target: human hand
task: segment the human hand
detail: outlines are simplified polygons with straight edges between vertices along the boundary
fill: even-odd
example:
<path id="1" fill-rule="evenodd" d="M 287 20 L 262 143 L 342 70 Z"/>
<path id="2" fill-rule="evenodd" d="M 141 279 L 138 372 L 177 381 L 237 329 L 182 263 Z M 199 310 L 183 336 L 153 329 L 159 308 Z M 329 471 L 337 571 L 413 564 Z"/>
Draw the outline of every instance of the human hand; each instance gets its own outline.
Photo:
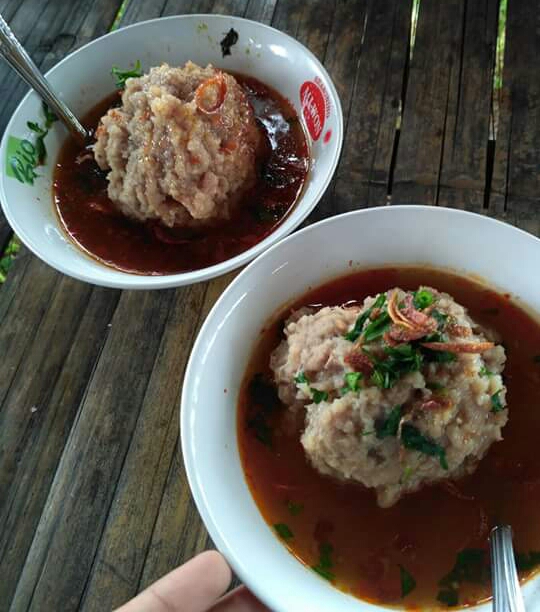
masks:
<path id="1" fill-rule="evenodd" d="M 240 587 L 222 597 L 229 585 L 232 577 L 231 571 L 222 555 L 216 551 L 207 551 L 197 556 L 160 579 L 127 603 L 116 610 L 116 612 L 271 612 L 244 587 Z"/>

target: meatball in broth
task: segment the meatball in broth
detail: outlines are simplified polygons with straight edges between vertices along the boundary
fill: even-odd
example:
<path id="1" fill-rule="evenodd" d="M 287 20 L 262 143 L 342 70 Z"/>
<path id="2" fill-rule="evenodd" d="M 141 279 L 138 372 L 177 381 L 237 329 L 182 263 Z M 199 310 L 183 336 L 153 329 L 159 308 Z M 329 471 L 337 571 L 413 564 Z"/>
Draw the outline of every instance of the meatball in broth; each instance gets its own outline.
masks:
<path id="1" fill-rule="evenodd" d="M 494 333 L 476 324 L 464 308 L 449 295 L 430 287 L 421 287 L 415 292 L 394 288 L 366 299 L 361 307 L 335 306 L 295 311 L 285 324 L 285 339 L 271 355 L 271 365 L 281 401 L 293 411 L 305 411 L 305 429 L 301 437 L 301 443 L 310 462 L 320 473 L 347 481 L 355 481 L 375 490 L 379 506 L 392 506 L 403 496 L 427 484 L 472 473 L 493 442 L 502 439 L 501 430 L 507 422 L 506 389 L 501 378 L 506 356 Z"/>
<path id="2" fill-rule="evenodd" d="M 190 61 L 182 68 L 167 65 L 151 68 L 148 74 L 127 80 L 120 108 L 111 108 L 102 119 L 96 133 L 95 159 L 102 170 L 108 170 L 108 195 L 122 213 L 138 221 L 157 220 L 169 227 L 191 226 L 221 219 L 228 219 L 241 194 L 255 183 L 256 153 L 261 140 L 253 111 L 243 90 L 233 76 L 209 65 L 203 69 Z"/>

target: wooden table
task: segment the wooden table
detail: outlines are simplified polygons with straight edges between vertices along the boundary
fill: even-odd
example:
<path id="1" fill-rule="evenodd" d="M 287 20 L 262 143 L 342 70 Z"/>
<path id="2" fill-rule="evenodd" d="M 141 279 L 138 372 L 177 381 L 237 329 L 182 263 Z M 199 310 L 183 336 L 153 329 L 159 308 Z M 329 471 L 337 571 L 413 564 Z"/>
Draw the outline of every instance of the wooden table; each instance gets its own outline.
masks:
<path id="1" fill-rule="evenodd" d="M 123 292 L 88 286 L 55 272 L 22 249 L 0 291 L 0 611 L 110 610 L 193 554 L 212 545 L 192 502 L 179 450 L 178 409 L 184 367 L 200 323 L 231 277 L 180 289 L 155 292 Z M 540 0 L 509 0 L 502 89 L 493 89 L 499 9 L 498 0 L 421 0 L 416 29 L 411 26 L 412 0 L 127 0 L 120 5 L 120 0 L 0 0 L 0 11 L 42 69 L 48 69 L 70 51 L 113 28 L 149 18 L 191 12 L 232 13 L 268 23 L 298 38 L 324 62 L 339 90 L 345 115 L 346 135 L 342 159 L 330 188 L 309 222 L 355 208 L 401 203 L 420 203 L 463 208 L 506 220 L 538 235 L 540 228 L 540 81 L 536 64 L 540 53 Z M 0 132 L 26 89 L 3 63 L 0 67 Z M 0 254 L 6 246 L 11 231 L 0 217 Z"/>

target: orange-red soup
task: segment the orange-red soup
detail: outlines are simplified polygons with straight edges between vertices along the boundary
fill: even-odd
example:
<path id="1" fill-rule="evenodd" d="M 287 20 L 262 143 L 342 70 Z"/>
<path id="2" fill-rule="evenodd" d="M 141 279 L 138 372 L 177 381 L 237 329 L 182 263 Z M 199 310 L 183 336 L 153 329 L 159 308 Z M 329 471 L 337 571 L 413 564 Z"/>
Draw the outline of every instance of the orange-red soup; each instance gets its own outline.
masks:
<path id="1" fill-rule="evenodd" d="M 503 431 L 504 441 L 494 444 L 473 475 L 449 486 L 433 485 L 408 496 L 387 510 L 377 506 L 374 493 L 359 485 L 342 483 L 320 475 L 306 461 L 299 439 L 304 421 L 300 418 L 294 435 L 285 434 L 284 419 L 286 409 L 277 399 L 271 386 L 260 385 L 261 380 L 272 381 L 268 358 L 281 339 L 283 319 L 289 315 L 290 307 L 263 331 L 257 343 L 241 390 L 238 414 L 238 435 L 242 464 L 251 492 L 265 520 L 280 531 L 285 545 L 305 565 L 318 567 L 337 588 L 371 602 L 415 608 L 473 605 L 490 597 L 488 533 L 498 521 L 512 524 L 521 577 L 526 579 L 540 562 L 540 324 L 511 302 L 509 295 L 501 295 L 472 280 L 425 268 L 389 268 L 359 272 L 326 284 L 299 299 L 294 308 L 306 305 L 337 305 L 381 292 L 395 286 L 413 290 L 423 283 L 449 293 L 468 308 L 473 319 L 500 332 L 508 358 L 503 375 L 508 391 L 509 421 Z M 402 597 L 402 566 L 417 584 L 408 595 Z"/>
<path id="2" fill-rule="evenodd" d="M 101 170 L 88 150 L 82 147 L 72 138 L 68 138 L 60 153 L 54 173 L 54 201 L 61 223 L 72 240 L 88 254 L 105 264 L 127 272 L 153 275 L 170 274 L 200 269 L 222 262 L 247 250 L 271 234 L 293 208 L 302 190 L 309 167 L 309 151 L 303 128 L 291 103 L 276 91 L 254 78 L 234 74 L 252 106 L 257 123 L 263 136 L 261 149 L 257 156 L 257 180 L 254 186 L 243 195 L 240 205 L 230 220 L 220 222 L 214 226 L 196 229 L 179 228 L 168 229 L 156 221 L 139 222 L 131 220 L 117 211 L 107 194 L 107 171 Z M 116 93 L 104 100 L 87 114 L 82 123 L 93 131 L 102 116 L 112 107 L 120 104 L 120 94 Z"/>

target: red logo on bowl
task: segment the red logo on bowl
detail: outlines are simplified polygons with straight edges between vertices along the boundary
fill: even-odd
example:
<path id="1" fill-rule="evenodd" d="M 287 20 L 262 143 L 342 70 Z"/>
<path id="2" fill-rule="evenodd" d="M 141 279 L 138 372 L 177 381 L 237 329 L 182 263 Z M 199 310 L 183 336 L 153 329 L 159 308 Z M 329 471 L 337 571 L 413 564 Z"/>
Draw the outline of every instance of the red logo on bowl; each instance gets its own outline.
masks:
<path id="1" fill-rule="evenodd" d="M 301 85 L 300 92 L 300 98 L 303 115 L 309 132 L 313 140 L 317 141 L 323 130 L 326 117 L 329 111 L 327 104 L 325 93 L 322 88 L 322 83 L 318 83 L 311 81 L 306 81 Z"/>

